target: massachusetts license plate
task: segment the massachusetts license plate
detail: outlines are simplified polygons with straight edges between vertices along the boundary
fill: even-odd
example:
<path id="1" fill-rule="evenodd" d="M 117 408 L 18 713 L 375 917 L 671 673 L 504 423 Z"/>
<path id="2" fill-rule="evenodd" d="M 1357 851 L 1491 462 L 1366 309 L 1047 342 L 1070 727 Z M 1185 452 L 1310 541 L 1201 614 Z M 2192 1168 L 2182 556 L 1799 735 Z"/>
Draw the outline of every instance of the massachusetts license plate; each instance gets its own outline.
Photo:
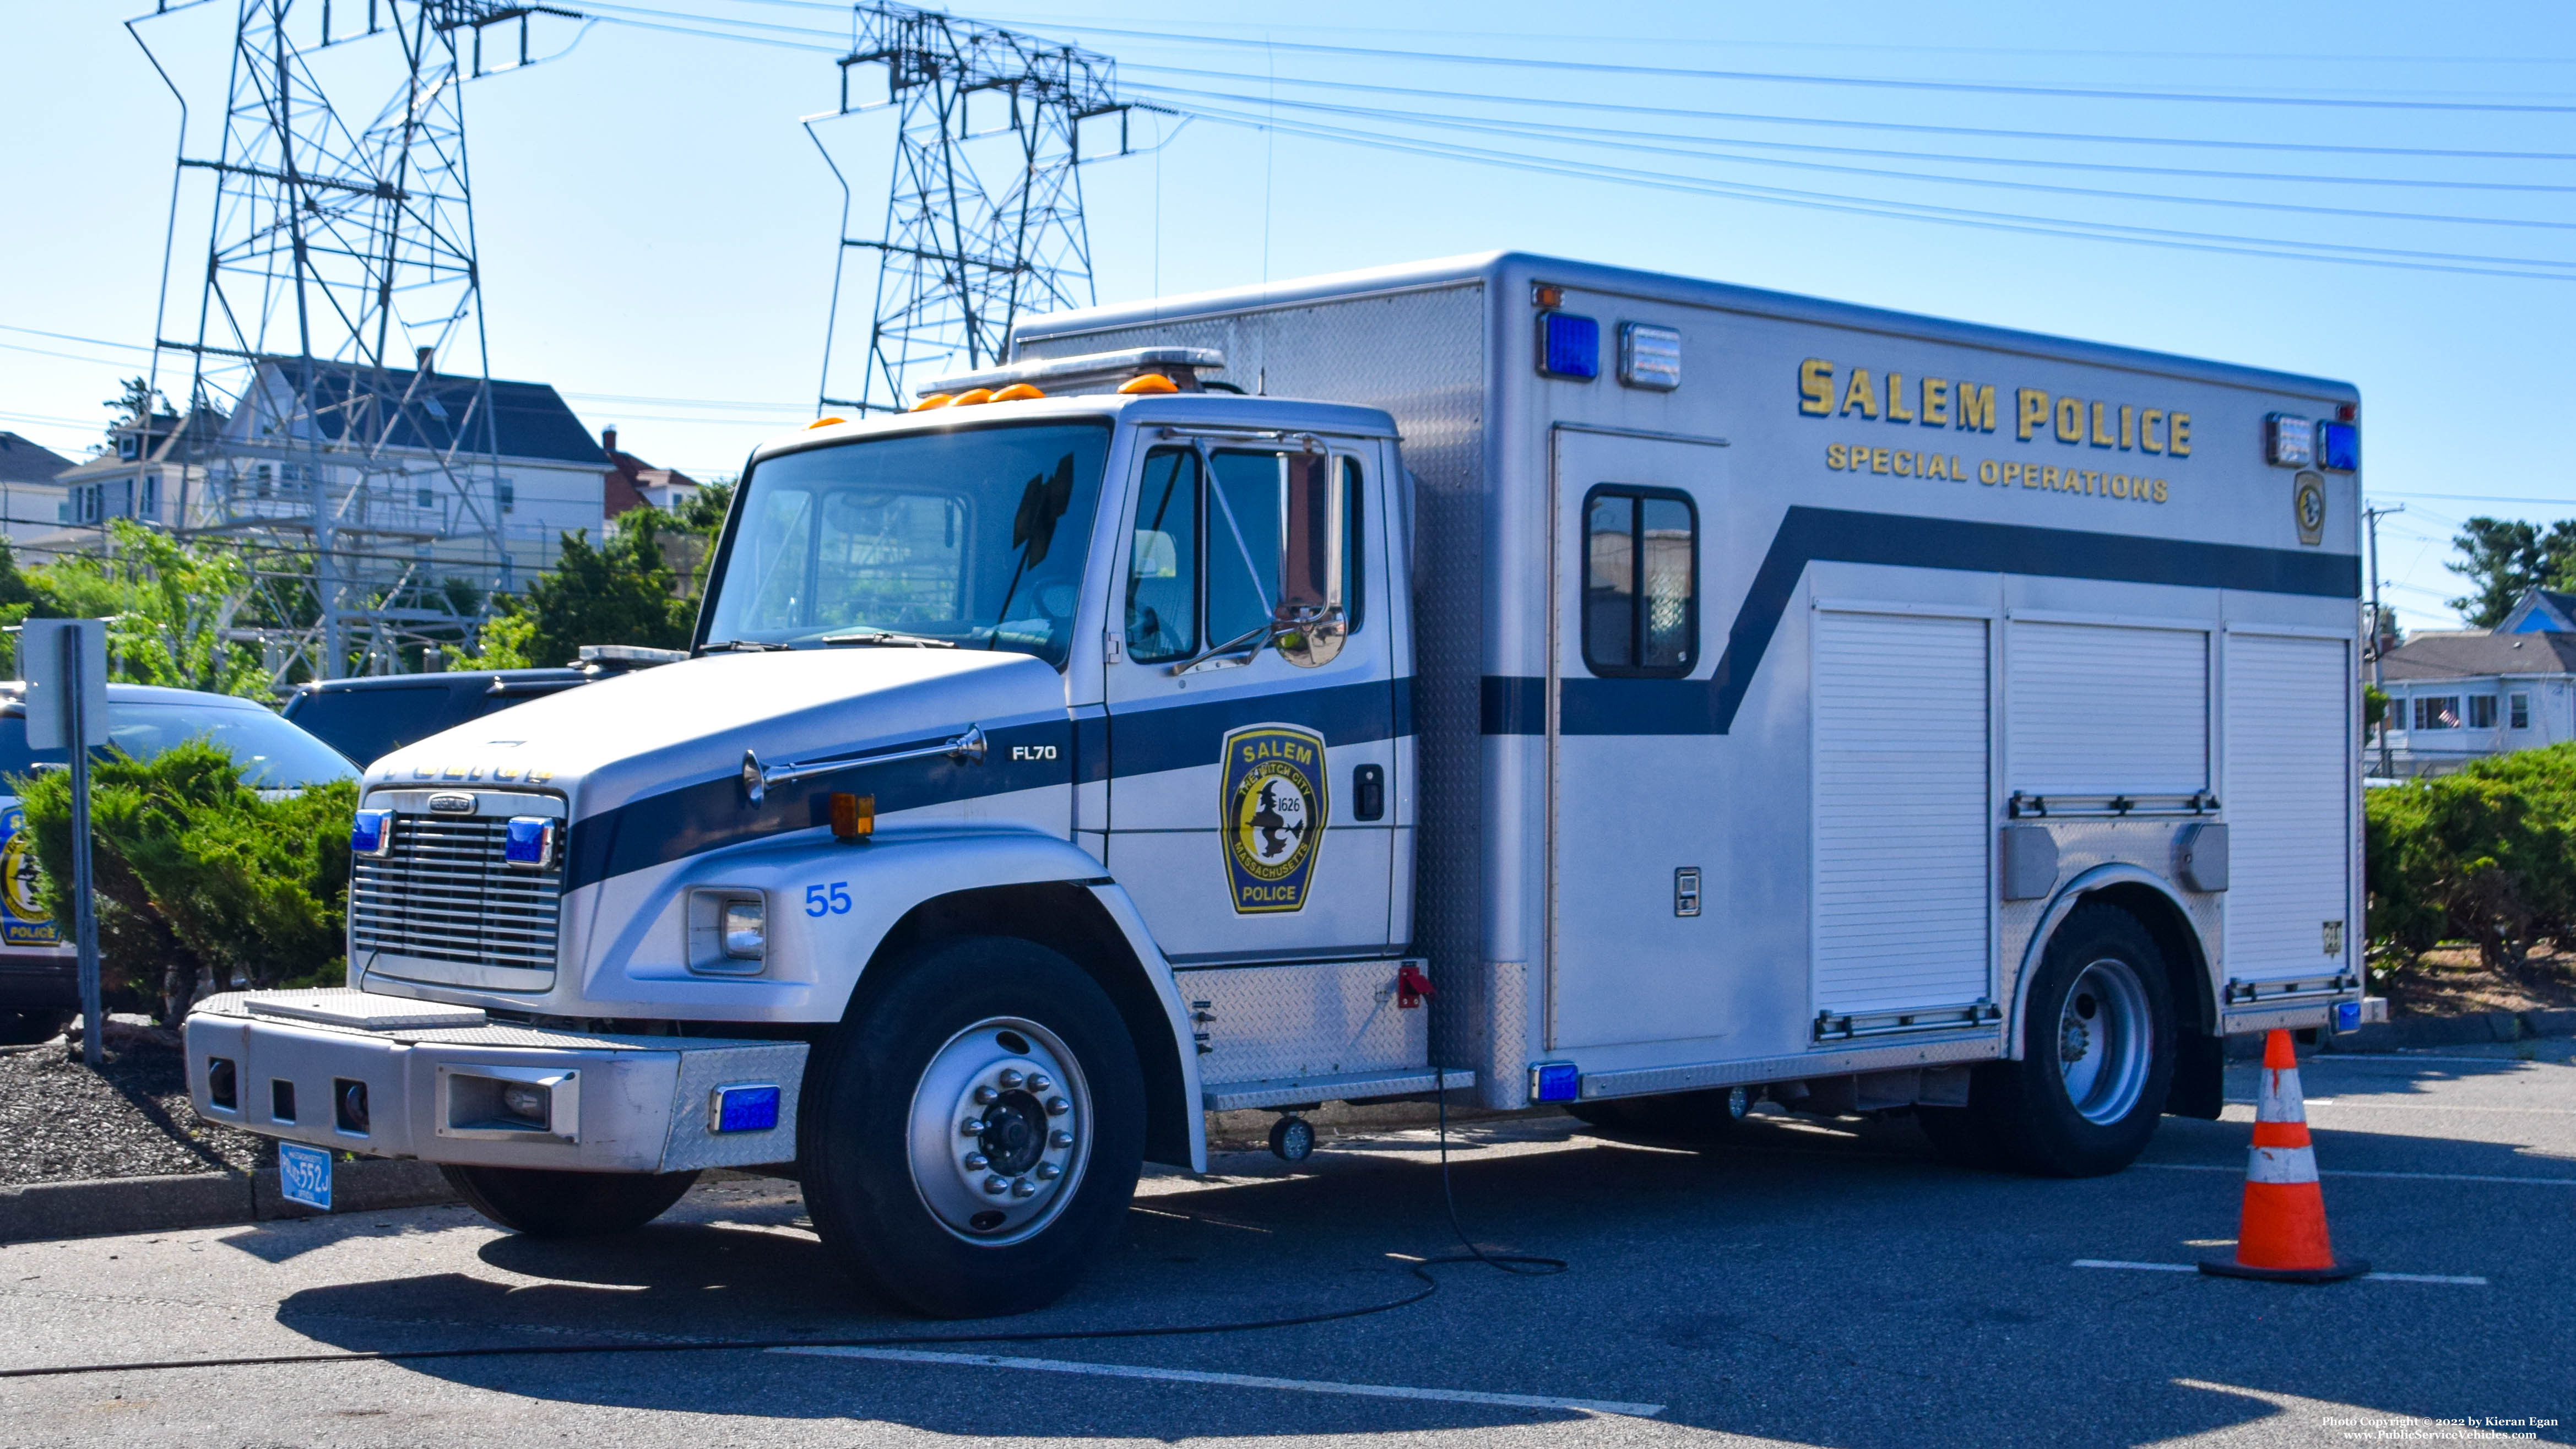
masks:
<path id="1" fill-rule="evenodd" d="M 327 1212 L 332 1208 L 332 1162 L 328 1151 L 292 1142 L 281 1142 L 279 1146 L 280 1194 L 289 1201 Z"/>

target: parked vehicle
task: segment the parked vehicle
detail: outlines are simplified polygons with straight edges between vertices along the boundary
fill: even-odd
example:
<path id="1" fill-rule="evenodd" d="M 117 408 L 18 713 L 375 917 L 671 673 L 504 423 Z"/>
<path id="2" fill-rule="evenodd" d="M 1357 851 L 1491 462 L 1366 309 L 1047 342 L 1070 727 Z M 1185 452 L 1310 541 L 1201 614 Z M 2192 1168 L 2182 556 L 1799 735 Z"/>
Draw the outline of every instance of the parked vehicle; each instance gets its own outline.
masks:
<path id="1" fill-rule="evenodd" d="M 0 1041 L 43 1041 L 62 1029 L 79 1007 L 76 958 L 62 924 L 51 919 L 40 901 L 38 868 L 32 841 L 9 778 L 68 763 L 64 750 L 34 750 L 28 747 L 22 683 L 0 681 Z M 189 739 L 210 738 L 233 753 L 245 783 L 261 789 L 292 789 L 358 774 L 352 762 L 256 701 L 228 695 L 113 683 L 108 688 L 110 744 L 98 752 L 119 751 L 141 761 Z"/>
<path id="2" fill-rule="evenodd" d="M 649 1221 L 708 1166 L 767 1166 L 799 1176 L 817 1233 L 865 1283 L 931 1314 L 1004 1313 L 1048 1302 L 1110 1241 L 1144 1160 L 1205 1168 L 1204 1110 L 1274 1108 L 1293 1156 L 1302 1105 L 1453 1091 L 1719 1131 L 1759 1096 L 1821 1113 L 1911 1109 L 1958 1156 L 2074 1176 L 2127 1165 L 2167 1111 L 2216 1117 L 2225 1035 L 2359 1025 L 2357 395 L 2344 384 L 1545 258 L 1499 255 L 1049 317 L 1020 328 L 1012 364 L 948 382 L 909 415 L 823 423 L 757 449 L 732 502 L 690 661 L 546 698 L 375 761 L 354 828 L 349 992 L 219 997 L 189 1020 L 192 1084 L 204 1115 L 285 1140 L 317 1182 L 335 1149 L 434 1160 L 487 1217 L 530 1233 L 614 1232 Z"/>
<path id="3" fill-rule="evenodd" d="M 625 646 L 585 646 L 577 663 L 565 667 L 419 673 L 345 678 L 301 684 L 283 705 L 283 715 L 354 761 L 373 761 L 401 747 L 527 701 L 625 671 L 687 657 L 681 652 Z"/>

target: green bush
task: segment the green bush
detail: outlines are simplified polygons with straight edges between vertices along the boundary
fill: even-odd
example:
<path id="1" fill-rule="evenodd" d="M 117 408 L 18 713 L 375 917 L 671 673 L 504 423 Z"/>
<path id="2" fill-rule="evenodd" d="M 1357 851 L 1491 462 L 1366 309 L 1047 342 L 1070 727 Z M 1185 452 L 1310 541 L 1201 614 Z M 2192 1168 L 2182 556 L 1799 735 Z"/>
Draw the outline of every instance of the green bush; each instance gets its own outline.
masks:
<path id="1" fill-rule="evenodd" d="M 118 755 L 95 762 L 91 774 L 93 883 L 105 984 L 157 1000 L 165 1023 L 182 1018 L 201 986 L 336 984 L 340 978 L 348 871 L 347 829 L 357 799 L 355 782 L 337 782 L 272 799 L 240 783 L 236 762 L 218 745 L 192 741 L 143 763 Z M 48 903 L 68 934 L 71 829 L 69 773 L 56 769 L 14 782 L 36 843 Z"/>
<path id="2" fill-rule="evenodd" d="M 2365 854 L 2370 936 L 2409 956 L 2448 939 L 2473 942 L 2487 968 L 2519 975 L 2538 941 L 2576 939 L 2576 742 L 2482 759 L 2456 774 L 2365 792 Z"/>

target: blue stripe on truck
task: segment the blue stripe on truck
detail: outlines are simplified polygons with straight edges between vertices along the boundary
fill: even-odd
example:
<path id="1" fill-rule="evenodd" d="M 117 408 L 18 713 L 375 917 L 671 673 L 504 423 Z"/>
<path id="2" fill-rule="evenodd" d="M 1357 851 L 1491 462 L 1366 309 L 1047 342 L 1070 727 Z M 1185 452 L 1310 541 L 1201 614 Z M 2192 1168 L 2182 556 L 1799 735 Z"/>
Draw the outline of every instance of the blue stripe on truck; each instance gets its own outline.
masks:
<path id="1" fill-rule="evenodd" d="M 1563 686 L 1560 729 L 1566 735 L 1726 735 L 1808 563 L 1823 561 L 2212 588 L 2357 600 L 2361 588 L 2357 556 L 1807 507 L 1788 509 L 1729 629 L 1727 645 L 1709 679 L 1567 678 Z M 1501 736 L 1545 733 L 1544 679 L 1488 677 L 1483 682 L 1483 732 Z"/>

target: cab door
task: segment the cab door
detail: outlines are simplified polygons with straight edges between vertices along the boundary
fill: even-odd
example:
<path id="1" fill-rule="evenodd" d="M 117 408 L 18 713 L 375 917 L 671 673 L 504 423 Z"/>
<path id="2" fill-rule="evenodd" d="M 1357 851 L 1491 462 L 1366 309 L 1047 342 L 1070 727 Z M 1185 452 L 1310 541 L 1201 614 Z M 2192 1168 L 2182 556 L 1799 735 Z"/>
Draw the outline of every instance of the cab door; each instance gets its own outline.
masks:
<path id="1" fill-rule="evenodd" d="M 1155 938 L 1178 965 L 1384 955 L 1390 943 L 1395 703 L 1377 463 L 1375 443 L 1310 439 L 1281 443 L 1179 438 L 1147 448 L 1130 481 L 1130 529 L 1117 575 L 1106 683 L 1111 771 L 1107 865 L 1136 902 Z"/>

